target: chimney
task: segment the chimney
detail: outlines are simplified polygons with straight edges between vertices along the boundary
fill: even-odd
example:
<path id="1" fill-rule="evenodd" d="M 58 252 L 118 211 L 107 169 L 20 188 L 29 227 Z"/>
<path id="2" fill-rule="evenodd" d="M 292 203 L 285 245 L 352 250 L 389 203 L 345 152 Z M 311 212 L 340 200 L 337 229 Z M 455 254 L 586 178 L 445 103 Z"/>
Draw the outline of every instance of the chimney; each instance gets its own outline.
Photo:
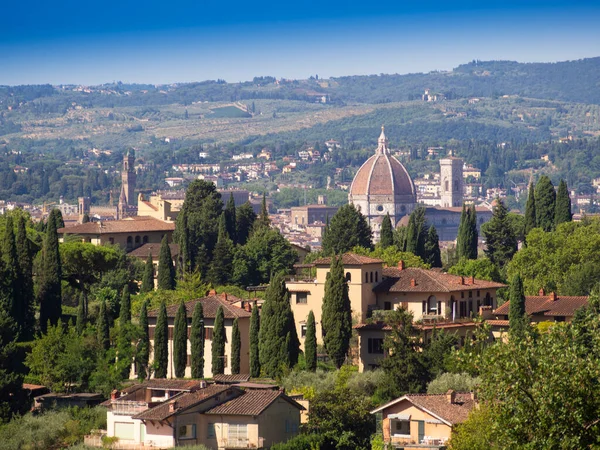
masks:
<path id="1" fill-rule="evenodd" d="M 460 276 L 460 280 L 459 283 L 460 285 L 464 285 L 465 283 L 464 276 Z"/>
<path id="2" fill-rule="evenodd" d="M 551 292 L 549 295 L 549 300 L 553 302 L 557 300 L 557 297 L 555 292 Z"/>
<path id="3" fill-rule="evenodd" d="M 226 301 L 227 301 L 227 293 L 225 292 L 224 291 L 221 295 L 222 299 Z"/>
<path id="4" fill-rule="evenodd" d="M 471 285 L 474 285 L 475 283 L 475 279 L 473 275 L 470 277 L 470 281 Z"/>
<path id="5" fill-rule="evenodd" d="M 208 295 L 211 296 L 215 296 L 216 294 L 216 290 L 214 289 L 212 289 L 210 290 Z"/>
<path id="6" fill-rule="evenodd" d="M 538 293 L 540 297 L 541 296 L 544 296 L 545 294 L 544 290 L 545 289 L 541 288 Z"/>
<path id="7" fill-rule="evenodd" d="M 411 280 L 411 287 L 415 287 L 417 284 L 415 279 L 413 277 Z"/>
<path id="8" fill-rule="evenodd" d="M 175 401 L 169 404 L 169 412 L 172 413 L 176 411 L 177 407 L 177 401 Z"/>
<path id="9" fill-rule="evenodd" d="M 456 394 L 454 390 L 450 389 L 449 389 L 446 394 L 446 398 L 449 404 L 454 404 L 455 402 L 455 396 Z"/>
<path id="10" fill-rule="evenodd" d="M 248 312 L 252 312 L 252 307 L 250 303 L 251 302 L 245 302 L 244 309 Z"/>
<path id="11" fill-rule="evenodd" d="M 403 260 L 400 260 L 398 263 L 398 270 L 400 270 L 401 271 L 405 269 L 405 264 Z"/>
<path id="12" fill-rule="evenodd" d="M 199 381 L 199 385 L 200 389 L 205 389 L 207 387 L 207 383 L 205 379 Z"/>
<path id="13" fill-rule="evenodd" d="M 119 391 L 115 389 L 116 390 L 111 391 L 110 397 L 111 395 L 111 401 L 115 401 L 116 400 L 120 397 L 120 393 Z"/>

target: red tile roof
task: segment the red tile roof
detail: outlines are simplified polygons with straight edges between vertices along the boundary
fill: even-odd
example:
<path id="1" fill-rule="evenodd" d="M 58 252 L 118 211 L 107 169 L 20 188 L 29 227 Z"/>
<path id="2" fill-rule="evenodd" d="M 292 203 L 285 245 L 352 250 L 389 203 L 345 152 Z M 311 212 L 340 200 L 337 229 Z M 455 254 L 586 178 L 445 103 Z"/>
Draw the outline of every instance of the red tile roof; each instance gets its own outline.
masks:
<path id="1" fill-rule="evenodd" d="M 243 300 L 231 295 L 227 296 L 227 300 L 224 299 L 224 294 L 212 295 L 198 299 L 186 302 L 185 305 L 187 317 L 192 317 L 195 306 L 198 302 L 202 303 L 204 317 L 214 319 L 218 310 L 219 306 L 222 306 L 225 319 L 230 319 L 250 317 L 251 313 L 232 304 L 235 302 L 240 302 Z M 179 304 L 174 304 L 167 307 L 167 316 L 174 318 L 179 307 Z M 148 312 L 148 317 L 157 317 L 160 310 L 156 309 Z"/>
<path id="2" fill-rule="evenodd" d="M 416 191 L 412 180 L 403 165 L 394 157 L 386 153 L 378 153 L 372 156 L 360 167 L 355 176 L 350 189 L 350 194 L 354 196 L 373 195 L 384 195 L 388 196 L 401 195 L 415 195 Z"/>
<path id="3" fill-rule="evenodd" d="M 213 380 L 218 383 L 229 384 L 233 383 L 246 382 L 250 379 L 250 374 L 235 374 L 229 375 L 221 374 L 217 374 L 213 376 Z"/>
<path id="4" fill-rule="evenodd" d="M 159 243 L 146 243 L 128 253 L 128 255 L 145 260 L 147 259 L 149 254 L 153 255 L 153 259 L 157 260 L 159 255 L 161 244 Z M 173 260 L 177 257 L 179 253 L 179 245 L 173 243 L 169 245 L 170 250 Z"/>
<path id="5" fill-rule="evenodd" d="M 383 263 L 382 260 L 352 253 L 346 253 L 342 255 L 342 261 L 343 265 L 361 265 L 368 264 Z M 329 266 L 331 263 L 331 257 L 325 257 L 317 259 L 312 263 L 315 265 L 325 265 Z"/>
<path id="6" fill-rule="evenodd" d="M 91 234 L 95 235 L 121 233 L 136 233 L 156 231 L 174 231 L 175 227 L 175 222 L 165 222 L 161 220 L 150 217 L 138 216 L 139 217 L 112 221 L 90 222 L 69 227 L 60 228 L 56 231 L 60 234 L 78 234 L 80 235 Z"/>
<path id="7" fill-rule="evenodd" d="M 279 398 L 287 401 L 300 410 L 304 409 L 301 405 L 296 402 L 279 390 L 248 390 L 242 395 L 212 408 L 205 412 L 205 414 L 258 416 L 275 401 Z"/>
<path id="8" fill-rule="evenodd" d="M 383 281 L 372 289 L 376 292 L 456 292 L 483 289 L 496 289 L 506 287 L 504 284 L 490 281 L 475 279 L 444 273 L 437 271 L 418 268 L 383 268 Z"/>
<path id="9" fill-rule="evenodd" d="M 589 297 L 585 296 L 557 296 L 552 293 L 544 296 L 526 296 L 525 301 L 525 310 L 528 315 L 541 314 L 545 316 L 559 316 L 572 317 L 577 309 L 587 305 Z M 498 316 L 509 316 L 510 301 L 508 301 L 495 310 L 494 314 Z"/>

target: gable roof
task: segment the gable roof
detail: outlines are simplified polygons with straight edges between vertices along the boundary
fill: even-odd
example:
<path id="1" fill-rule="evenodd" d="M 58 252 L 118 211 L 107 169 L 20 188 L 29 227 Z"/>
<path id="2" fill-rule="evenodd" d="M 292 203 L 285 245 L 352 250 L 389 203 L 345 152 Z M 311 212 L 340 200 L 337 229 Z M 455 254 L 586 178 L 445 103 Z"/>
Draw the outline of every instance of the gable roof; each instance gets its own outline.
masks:
<path id="1" fill-rule="evenodd" d="M 368 264 L 383 263 L 382 260 L 352 253 L 346 253 L 342 255 L 342 262 L 344 266 L 349 265 L 363 265 Z M 331 257 L 325 257 L 317 259 L 312 263 L 315 265 L 325 265 L 329 266 L 331 263 Z"/>
<path id="2" fill-rule="evenodd" d="M 212 408 L 206 411 L 205 414 L 232 415 L 258 416 L 274 402 L 280 398 L 301 410 L 305 408 L 279 390 L 248 390 L 242 395 Z"/>
<path id="3" fill-rule="evenodd" d="M 104 234 L 125 233 L 136 233 L 158 231 L 174 231 L 175 227 L 175 222 L 167 222 L 147 216 L 138 216 L 121 220 L 107 221 L 89 222 L 68 227 L 60 228 L 56 231 L 60 234 L 78 234 L 82 235 L 87 234 L 100 235 Z"/>
<path id="4" fill-rule="evenodd" d="M 585 296 L 559 296 L 552 293 L 545 296 L 525 296 L 525 309 L 527 315 L 541 314 L 545 316 L 565 316 L 572 317 L 576 310 L 587 305 L 589 297 Z M 508 316 L 510 307 L 510 301 L 507 301 L 493 312 L 497 316 Z"/>
<path id="5" fill-rule="evenodd" d="M 450 426 L 463 422 L 467 419 L 470 412 L 475 407 L 475 402 L 470 393 L 455 393 L 455 400 L 452 404 L 447 400 L 447 394 L 409 394 L 387 403 L 372 411 L 371 414 L 381 412 L 389 407 L 406 400 L 418 408 L 426 412 Z"/>
<path id="6" fill-rule="evenodd" d="M 194 300 L 189 301 L 185 303 L 187 317 L 191 317 L 196 304 L 202 302 L 204 318 L 215 319 L 218 308 L 221 306 L 223 309 L 225 319 L 246 318 L 251 317 L 251 313 L 232 304 L 234 302 L 241 302 L 242 299 L 230 295 L 226 296 L 227 300 L 224 299 L 224 294 L 219 295 L 212 295 Z M 174 304 L 166 307 L 168 317 L 174 318 L 179 307 L 179 304 Z M 148 317 L 157 317 L 160 310 L 156 309 L 148 312 Z"/>
<path id="7" fill-rule="evenodd" d="M 410 267 L 402 269 L 396 268 L 383 268 L 383 281 L 373 288 L 374 292 L 456 292 L 483 289 L 495 289 L 506 287 L 504 284 L 491 281 L 476 279 L 449 274 L 434 270 L 430 270 Z"/>

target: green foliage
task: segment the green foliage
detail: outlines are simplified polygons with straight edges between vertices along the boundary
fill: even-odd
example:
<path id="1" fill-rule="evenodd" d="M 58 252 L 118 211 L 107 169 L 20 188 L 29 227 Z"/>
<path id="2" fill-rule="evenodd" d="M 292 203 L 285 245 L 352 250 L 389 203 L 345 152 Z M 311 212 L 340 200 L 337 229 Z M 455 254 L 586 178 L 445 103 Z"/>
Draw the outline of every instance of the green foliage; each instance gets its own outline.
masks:
<path id="1" fill-rule="evenodd" d="M 110 327 L 108 314 L 105 301 L 101 301 L 100 306 L 99 314 L 96 323 L 97 335 L 97 339 L 100 345 L 105 351 L 109 349 L 110 345 Z"/>
<path id="2" fill-rule="evenodd" d="M 33 265 L 32 260 L 32 251 L 33 243 L 27 238 L 26 221 L 24 215 L 20 214 L 17 219 L 17 223 L 16 244 L 18 256 L 18 266 L 20 270 L 21 287 L 20 298 L 20 308 L 19 306 L 20 316 L 19 323 L 21 340 L 25 341 L 29 340 L 33 337 L 35 321 L 33 303 L 35 298 L 34 293 L 33 276 L 32 269 Z"/>
<path id="3" fill-rule="evenodd" d="M 41 330 L 45 332 L 48 322 L 52 325 L 56 324 L 60 318 L 62 309 L 61 306 L 61 284 L 62 272 L 56 224 L 56 221 L 49 218 L 42 251 L 42 271 L 39 278 L 40 282 L 38 289 L 38 301 L 40 305 L 40 315 L 39 317 Z"/>
<path id="4" fill-rule="evenodd" d="M 443 373 L 427 384 L 427 394 L 444 394 L 451 389 L 457 392 L 472 392 L 480 382 L 479 377 L 473 377 L 467 373 Z"/>
<path id="5" fill-rule="evenodd" d="M 72 286 L 78 289 L 88 292 L 93 284 L 99 283 L 104 275 L 114 270 L 124 255 L 122 250 L 115 246 L 98 246 L 91 243 L 87 243 L 79 241 L 61 243 L 60 248 L 60 253 L 62 268 L 62 277 Z"/>
<path id="6" fill-rule="evenodd" d="M 158 271 L 158 284 L 157 286 L 159 290 L 171 290 L 175 289 L 175 270 L 168 241 L 168 237 L 166 233 L 162 240 L 159 254 Z"/>
<path id="7" fill-rule="evenodd" d="M 237 242 L 241 245 L 245 245 L 254 227 L 254 224 L 258 216 L 254 212 L 252 206 L 249 201 L 236 209 L 236 220 Z"/>
<path id="8" fill-rule="evenodd" d="M 266 376 L 273 377 L 279 376 L 284 369 L 293 367 L 297 363 L 299 352 L 299 343 L 293 314 L 291 310 L 289 298 L 290 294 L 286 287 L 284 275 L 280 273 L 274 275 L 266 291 L 265 298 L 261 312 L 259 338 L 259 355 L 262 373 Z"/>
<path id="9" fill-rule="evenodd" d="M 236 318 L 233 323 L 232 335 L 231 350 L 231 374 L 240 374 L 240 359 L 241 343 L 241 339 L 238 322 L 238 319 Z"/>
<path id="10" fill-rule="evenodd" d="M 517 240 L 510 220 L 508 216 L 508 211 L 502 200 L 498 198 L 494 207 L 491 220 L 482 226 L 482 230 L 485 237 L 486 243 L 485 253 L 492 263 L 502 268 L 511 261 L 512 258 L 517 251 Z"/>
<path id="11" fill-rule="evenodd" d="M 129 378 L 134 353 L 134 349 L 132 342 L 137 338 L 138 330 L 131 324 L 131 308 L 129 288 L 125 285 L 121 300 L 119 322 L 117 344 L 117 354 L 118 358 L 117 363 L 119 373 L 123 379 Z"/>
<path id="12" fill-rule="evenodd" d="M 422 360 L 428 372 L 427 379 L 432 379 L 447 371 L 449 364 L 449 358 L 452 352 L 458 345 L 458 337 L 452 333 L 448 333 L 443 331 L 435 331 L 430 342 L 422 346 Z"/>
<path id="13" fill-rule="evenodd" d="M 149 363 L 150 347 L 149 330 L 147 308 L 147 301 L 143 302 L 140 312 L 139 321 L 140 337 L 137 346 L 135 360 L 139 380 L 143 380 L 150 376 L 149 369 Z"/>
<path id="14" fill-rule="evenodd" d="M 406 232 L 406 251 L 420 257 L 424 260 L 426 260 L 425 250 L 427 238 L 427 227 L 425 215 L 425 208 L 419 206 L 410 213 L 409 222 Z"/>
<path id="15" fill-rule="evenodd" d="M 349 349 L 350 339 L 352 335 L 352 316 L 347 282 L 345 278 L 343 264 L 341 258 L 333 257 L 325 285 L 325 289 L 322 307 L 322 317 L 323 341 L 329 357 L 339 369 L 344 362 Z"/>
<path id="16" fill-rule="evenodd" d="M 182 301 L 177 311 L 174 323 L 173 348 L 173 363 L 175 371 L 175 377 L 182 378 L 185 376 L 185 372 L 187 361 L 187 318 L 185 305 Z"/>
<path id="17" fill-rule="evenodd" d="M 385 249 L 393 245 L 393 230 L 391 220 L 388 212 L 382 221 L 380 241 L 379 243 L 382 248 Z"/>
<path id="18" fill-rule="evenodd" d="M 382 249 L 378 247 L 371 251 L 362 247 L 354 247 L 352 250 L 353 253 L 383 260 L 384 263 L 389 267 L 396 267 L 400 260 L 404 262 L 405 267 L 415 267 L 429 269 L 430 265 L 424 262 L 420 257 L 408 252 L 398 250 L 396 246 L 392 246 L 385 249 Z"/>
<path id="19" fill-rule="evenodd" d="M 323 252 L 327 255 L 331 255 L 342 254 L 349 251 L 355 246 L 359 246 L 371 249 L 372 245 L 371 230 L 364 216 L 356 208 L 353 204 L 348 204 L 339 208 L 329 222 L 324 234 L 322 241 Z"/>
<path id="20" fill-rule="evenodd" d="M 222 285 L 227 284 L 231 276 L 233 265 L 233 259 L 234 245 L 228 234 L 227 227 L 227 218 L 225 212 L 220 216 L 218 238 L 214 251 L 213 258 L 208 273 L 208 280 L 214 285 Z"/>
<path id="21" fill-rule="evenodd" d="M 237 223 L 236 216 L 236 209 L 233 194 L 234 193 L 230 193 L 230 196 L 225 208 L 224 212 L 226 229 L 228 237 L 234 244 L 237 243 L 237 231 L 236 227 Z"/>
<path id="22" fill-rule="evenodd" d="M 142 282 L 140 292 L 144 293 L 149 292 L 154 290 L 154 267 L 152 258 L 152 254 L 149 254 L 144 266 L 144 270 Z"/>
<path id="23" fill-rule="evenodd" d="M 271 221 L 270 221 L 268 209 L 266 199 L 266 192 L 264 192 L 262 201 L 260 214 L 255 222 L 255 229 L 262 227 L 270 227 Z"/>
<path id="24" fill-rule="evenodd" d="M 524 233 L 526 237 L 532 229 L 537 228 L 537 217 L 535 201 L 535 187 L 532 181 L 529 186 L 528 193 L 528 197 L 526 205 L 525 214 L 525 226 Z"/>
<path id="25" fill-rule="evenodd" d="M 76 323 L 76 329 L 79 335 L 82 333 L 85 327 L 87 319 L 86 304 L 85 297 L 82 295 L 80 295 L 78 305 Z"/>
<path id="26" fill-rule="evenodd" d="M 304 345 L 304 350 L 306 365 L 306 370 L 313 372 L 315 372 L 317 367 L 317 352 L 316 329 L 315 319 L 312 309 L 308 315 L 306 327 L 306 333 Z"/>
<path id="27" fill-rule="evenodd" d="M 249 342 L 250 376 L 255 378 L 260 376 L 261 370 L 259 352 L 260 317 L 258 307 L 256 303 L 253 304 L 251 316 L 249 335 Z"/>
<path id="28" fill-rule="evenodd" d="M 22 397 L 23 393 L 22 388 L 23 376 L 18 372 L 17 368 L 20 362 L 18 357 L 19 351 L 17 347 L 16 340 L 17 326 L 5 310 L 0 310 L 0 424 L 10 419 L 12 415 L 18 413 L 27 408 L 27 403 Z"/>
<path id="29" fill-rule="evenodd" d="M 167 317 L 166 306 L 162 301 L 156 323 L 154 339 L 154 357 L 153 366 L 155 378 L 166 378 L 168 365 L 168 321 Z"/>
<path id="30" fill-rule="evenodd" d="M 555 212 L 555 226 L 565 222 L 569 222 L 572 220 L 571 205 L 571 201 L 568 190 L 567 185 L 565 181 L 561 179 L 558 189 L 556 197 Z"/>
<path id="31" fill-rule="evenodd" d="M 225 341 L 226 337 L 225 332 L 224 315 L 223 308 L 219 305 L 216 315 L 214 323 L 212 345 L 211 343 L 212 359 L 212 370 L 213 376 L 217 374 L 223 374 L 225 365 Z"/>
<path id="32" fill-rule="evenodd" d="M 529 327 L 529 319 L 526 313 L 525 306 L 525 297 L 522 280 L 518 273 L 511 280 L 509 296 L 510 301 L 509 316 L 509 329 L 512 337 L 519 339 L 523 337 L 526 331 Z"/>
<path id="33" fill-rule="evenodd" d="M 271 450 L 312 450 L 319 449 L 323 448 L 324 440 L 322 436 L 317 433 L 312 434 L 300 434 L 294 437 L 283 443 L 278 443 L 272 446 L 271 445 Z"/>
<path id="34" fill-rule="evenodd" d="M 448 450 L 486 450 L 506 448 L 512 448 L 509 446 L 504 446 L 496 440 L 492 428 L 489 424 L 494 423 L 494 410 L 488 405 L 484 405 L 472 410 L 469 415 L 467 421 L 456 425 L 453 429 L 451 438 L 448 442 Z"/>
<path id="35" fill-rule="evenodd" d="M 123 288 L 120 306 L 120 313 L 119 318 L 120 326 L 123 327 L 126 325 L 131 323 L 131 299 L 129 289 L 127 285 Z"/>
<path id="36" fill-rule="evenodd" d="M 431 267 L 440 268 L 442 267 L 441 253 L 439 245 L 439 237 L 437 231 L 433 225 L 429 227 L 426 241 L 425 246 L 425 255 L 426 261 Z"/>
<path id="37" fill-rule="evenodd" d="M 204 378 L 204 360 L 205 340 L 203 307 L 201 302 L 197 302 L 194 308 L 190 333 L 191 353 L 191 374 L 192 378 Z"/>
<path id="38" fill-rule="evenodd" d="M 500 282 L 504 282 L 503 281 L 497 266 L 491 262 L 488 258 L 480 258 L 475 260 L 467 259 L 462 259 L 455 265 L 448 269 L 448 273 L 455 275 L 459 275 L 467 277 L 473 276 L 477 279 Z"/>
<path id="39" fill-rule="evenodd" d="M 461 258 L 472 259 L 477 259 L 477 249 L 478 235 L 476 223 L 476 213 L 474 207 L 467 207 L 463 205 L 458 232 L 456 248 L 459 259 Z"/>
<path id="40" fill-rule="evenodd" d="M 555 213 L 556 193 L 553 185 L 549 177 L 542 174 L 535 188 L 535 201 L 536 223 L 538 227 L 545 231 L 552 231 L 555 227 Z"/>

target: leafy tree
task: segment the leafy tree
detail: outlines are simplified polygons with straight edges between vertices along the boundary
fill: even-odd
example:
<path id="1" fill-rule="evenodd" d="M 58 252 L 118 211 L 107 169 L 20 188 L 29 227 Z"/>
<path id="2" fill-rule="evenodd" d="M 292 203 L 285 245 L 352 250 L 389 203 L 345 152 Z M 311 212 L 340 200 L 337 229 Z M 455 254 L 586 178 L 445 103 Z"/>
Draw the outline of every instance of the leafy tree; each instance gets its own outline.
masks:
<path id="1" fill-rule="evenodd" d="M 523 289 L 523 285 L 521 277 L 517 274 L 512 278 L 510 288 L 509 329 L 512 336 L 519 338 L 522 337 L 525 331 L 529 326 L 529 322 L 525 308 L 525 297 Z"/>
<path id="2" fill-rule="evenodd" d="M 158 267 L 158 290 L 171 290 L 175 289 L 175 272 L 167 235 L 165 235 L 162 240 L 160 249 Z"/>
<path id="3" fill-rule="evenodd" d="M 473 450 L 496 449 L 505 448 L 498 444 L 493 435 L 493 431 L 490 424 L 494 422 L 494 413 L 489 405 L 483 405 L 478 408 L 474 408 L 469 414 L 468 418 L 465 422 L 458 424 L 454 427 L 450 440 L 448 442 L 448 448 L 451 450 Z"/>
<path id="4" fill-rule="evenodd" d="M 232 336 L 231 350 L 232 354 L 231 359 L 231 370 L 232 374 L 240 374 L 240 361 L 241 343 L 241 339 L 238 322 L 238 319 L 236 318 L 233 323 Z"/>
<path id="5" fill-rule="evenodd" d="M 174 324 L 173 347 L 173 361 L 175 372 L 175 378 L 182 378 L 185 376 L 185 372 L 187 361 L 187 318 L 185 304 L 181 302 L 176 314 Z"/>
<path id="6" fill-rule="evenodd" d="M 203 307 L 201 302 L 197 302 L 194 308 L 192 319 L 191 331 L 190 332 L 191 354 L 191 374 L 192 378 L 204 378 L 204 355 L 205 339 Z"/>
<path id="7" fill-rule="evenodd" d="M 22 397 L 22 387 L 23 377 L 17 369 L 17 364 L 19 363 L 18 350 L 16 339 L 17 333 L 17 326 L 5 310 L 0 310 L 0 423 L 10 420 L 14 414 L 19 413 L 27 403 Z"/>
<path id="8" fill-rule="evenodd" d="M 274 276 L 265 293 L 265 300 L 262 307 L 259 336 L 259 354 L 261 369 L 265 376 L 276 377 L 285 367 L 292 368 L 297 362 L 299 351 L 299 344 L 293 314 L 290 307 L 289 292 L 286 287 L 284 275 L 280 273 Z"/>
<path id="9" fill-rule="evenodd" d="M 426 258 L 425 249 L 427 237 L 427 231 L 425 213 L 425 208 L 421 207 L 417 207 L 409 216 L 409 224 L 406 233 L 406 251 L 420 257 L 425 260 Z"/>
<path id="10" fill-rule="evenodd" d="M 421 258 L 409 252 L 404 251 L 400 251 L 394 246 L 386 248 L 385 251 L 378 247 L 371 251 L 362 247 L 353 247 L 352 252 L 362 255 L 383 260 L 384 264 L 390 267 L 394 267 L 398 265 L 399 261 L 403 261 L 405 267 L 409 267 L 430 268 L 429 264 L 425 263 Z"/>
<path id="11" fill-rule="evenodd" d="M 233 197 L 233 193 L 230 193 L 230 196 L 225 208 L 224 212 L 225 218 L 225 222 L 227 234 L 229 238 L 234 244 L 237 243 L 237 231 L 236 227 L 237 223 L 236 216 L 236 211 L 235 202 Z"/>
<path id="12" fill-rule="evenodd" d="M 517 240 L 510 222 L 508 215 L 508 211 L 502 200 L 498 198 L 494 207 L 491 220 L 482 227 L 486 242 L 486 246 L 485 253 L 493 264 L 495 264 L 502 268 L 511 261 L 512 258 L 517 251 Z"/>
<path id="13" fill-rule="evenodd" d="M 62 228 L 65 226 L 61 211 L 60 210 L 55 208 L 56 209 L 52 209 L 48 217 L 48 222 L 53 222 L 55 226 L 56 229 Z"/>
<path id="14" fill-rule="evenodd" d="M 226 336 L 225 336 L 224 313 L 222 306 L 219 306 L 216 315 L 214 323 L 212 344 L 211 348 L 212 354 L 212 370 L 213 376 L 217 374 L 223 374 L 225 365 L 225 342 Z"/>
<path id="15" fill-rule="evenodd" d="M 447 372 L 439 375 L 427 385 L 427 394 L 444 394 L 451 389 L 457 392 L 472 392 L 480 382 L 479 377 L 473 377 L 467 373 L 453 373 Z"/>
<path id="16" fill-rule="evenodd" d="M 380 241 L 380 246 L 384 249 L 392 245 L 393 245 L 393 230 L 391 220 L 388 212 L 382 221 Z"/>
<path id="17" fill-rule="evenodd" d="M 98 316 L 96 325 L 97 329 L 97 340 L 100 345 L 105 351 L 109 349 L 110 345 L 110 330 L 109 319 L 105 301 L 103 300 L 100 304 L 100 308 Z"/>
<path id="18" fill-rule="evenodd" d="M 357 246 L 368 248 L 372 248 L 372 233 L 365 217 L 356 208 L 353 204 L 348 204 L 343 206 L 334 214 L 325 230 L 322 242 L 323 250 L 326 255 L 342 254 Z"/>
<path id="19" fill-rule="evenodd" d="M 555 226 L 565 222 L 569 222 L 572 220 L 571 205 L 571 201 L 568 190 L 567 185 L 565 181 L 561 179 L 558 189 L 556 197 L 555 216 Z"/>
<path id="20" fill-rule="evenodd" d="M 237 243 L 241 245 L 245 245 L 250 235 L 256 221 L 257 216 L 252 207 L 251 203 L 248 201 L 236 210 L 236 221 L 237 239 Z"/>
<path id="21" fill-rule="evenodd" d="M 352 333 L 352 319 L 350 301 L 348 293 L 348 286 L 344 274 L 343 264 L 341 258 L 332 257 L 330 270 L 326 281 L 322 307 L 322 317 L 323 339 L 326 351 L 337 368 L 340 368 L 344 362 L 349 349 L 350 340 Z"/>
<path id="22" fill-rule="evenodd" d="M 124 327 L 126 325 L 131 323 L 131 298 L 128 286 L 125 286 L 123 289 L 121 298 L 120 309 L 120 313 L 119 318 L 120 326 Z"/>
<path id="23" fill-rule="evenodd" d="M 434 334 L 430 342 L 426 343 L 423 347 L 422 353 L 423 361 L 429 372 L 428 379 L 433 379 L 437 377 L 448 370 L 448 359 L 453 350 L 458 346 L 458 338 L 453 334 L 442 331 L 435 331 Z"/>
<path id="24" fill-rule="evenodd" d="M 33 336 L 35 319 L 33 302 L 34 298 L 34 291 L 32 263 L 32 254 L 31 243 L 27 236 L 25 217 L 20 214 L 17 221 L 17 227 L 16 242 L 18 257 L 18 266 L 20 270 L 20 301 L 21 305 L 20 310 L 22 314 L 20 321 L 20 330 L 19 337 L 25 341 L 30 340 Z"/>
<path id="25" fill-rule="evenodd" d="M 143 293 L 150 292 L 154 290 L 154 267 L 153 263 L 152 254 L 149 254 L 147 259 L 145 263 L 144 270 L 140 292 Z"/>
<path id="26" fill-rule="evenodd" d="M 141 308 L 139 318 L 140 338 L 137 345 L 136 358 L 136 362 L 138 378 L 139 380 L 143 380 L 149 377 L 149 363 L 150 347 L 149 330 L 147 308 L 147 301 L 143 301 Z"/>
<path id="27" fill-rule="evenodd" d="M 532 229 L 537 228 L 537 217 L 535 201 L 535 187 L 532 181 L 529 186 L 528 198 L 527 200 L 525 214 L 525 229 L 524 233 L 526 237 Z"/>
<path id="28" fill-rule="evenodd" d="M 214 285 L 226 285 L 230 279 L 233 267 L 233 252 L 234 250 L 233 243 L 228 236 L 226 226 L 226 215 L 222 214 L 220 219 L 218 239 L 215 248 L 213 257 L 208 274 L 208 280 Z"/>
<path id="29" fill-rule="evenodd" d="M 83 332 L 87 318 L 86 311 L 85 298 L 82 293 L 79 296 L 77 315 L 76 322 L 76 329 L 78 334 L 81 335 Z"/>
<path id="30" fill-rule="evenodd" d="M 448 269 L 448 273 L 455 275 L 459 275 L 467 277 L 471 277 L 472 276 L 477 279 L 499 282 L 503 281 L 497 266 L 491 262 L 488 258 L 480 258 L 476 260 L 462 259 L 455 265 Z"/>
<path id="31" fill-rule="evenodd" d="M 308 371 L 315 372 L 317 367 L 317 352 L 316 331 L 316 327 L 314 315 L 311 309 L 309 313 L 307 320 L 305 341 L 304 346 L 305 358 L 306 364 L 306 368 Z"/>
<path id="32" fill-rule="evenodd" d="M 429 227 L 429 228 L 425 245 L 425 256 L 426 262 L 432 267 L 436 267 L 438 268 L 442 267 L 441 254 L 439 244 L 439 237 L 437 231 L 433 225 Z"/>
<path id="33" fill-rule="evenodd" d="M 256 221 L 256 227 L 270 227 L 271 222 L 269 216 L 267 204 L 266 199 L 266 193 L 263 193 L 263 197 L 261 207 L 261 211 Z"/>
<path id="34" fill-rule="evenodd" d="M 259 355 L 259 343 L 260 321 L 258 307 L 255 303 L 252 309 L 251 322 L 250 320 L 249 342 L 250 352 L 249 356 L 250 362 L 250 376 L 255 378 L 260 376 L 261 369 Z"/>
<path id="35" fill-rule="evenodd" d="M 538 227 L 542 228 L 546 232 L 554 229 L 555 223 L 555 213 L 556 193 L 553 185 L 549 177 L 543 174 L 538 181 L 534 192 L 535 202 L 536 222 Z"/>
<path id="36" fill-rule="evenodd" d="M 394 244 L 397 249 L 402 252 L 407 252 L 407 236 L 408 226 L 398 226 L 394 231 Z"/>
<path id="37" fill-rule="evenodd" d="M 166 378 L 168 365 L 168 321 L 166 307 L 166 305 L 163 301 L 160 306 L 155 328 L 154 343 L 154 360 L 153 365 L 155 378 Z"/>
<path id="38" fill-rule="evenodd" d="M 117 275 L 121 277 L 125 278 L 119 281 L 117 286 L 112 287 L 120 292 L 124 284 L 127 284 L 130 275 L 127 269 L 127 260 L 125 254 L 122 250 L 115 247 L 107 246 L 98 246 L 91 243 L 79 242 L 66 242 L 61 244 L 59 248 L 60 254 L 62 278 L 72 287 L 82 291 L 89 292 L 95 284 L 101 283 L 107 279 L 108 274 L 116 272 L 124 272 Z"/>
<path id="39" fill-rule="evenodd" d="M 38 291 L 38 296 L 40 307 L 40 329 L 45 332 L 48 321 L 53 325 L 57 324 L 62 313 L 61 296 L 62 296 L 61 283 L 62 274 L 58 240 L 58 236 L 56 230 L 56 220 L 48 220 L 47 228 L 42 250 L 42 267 L 40 277 L 40 283 Z"/>

